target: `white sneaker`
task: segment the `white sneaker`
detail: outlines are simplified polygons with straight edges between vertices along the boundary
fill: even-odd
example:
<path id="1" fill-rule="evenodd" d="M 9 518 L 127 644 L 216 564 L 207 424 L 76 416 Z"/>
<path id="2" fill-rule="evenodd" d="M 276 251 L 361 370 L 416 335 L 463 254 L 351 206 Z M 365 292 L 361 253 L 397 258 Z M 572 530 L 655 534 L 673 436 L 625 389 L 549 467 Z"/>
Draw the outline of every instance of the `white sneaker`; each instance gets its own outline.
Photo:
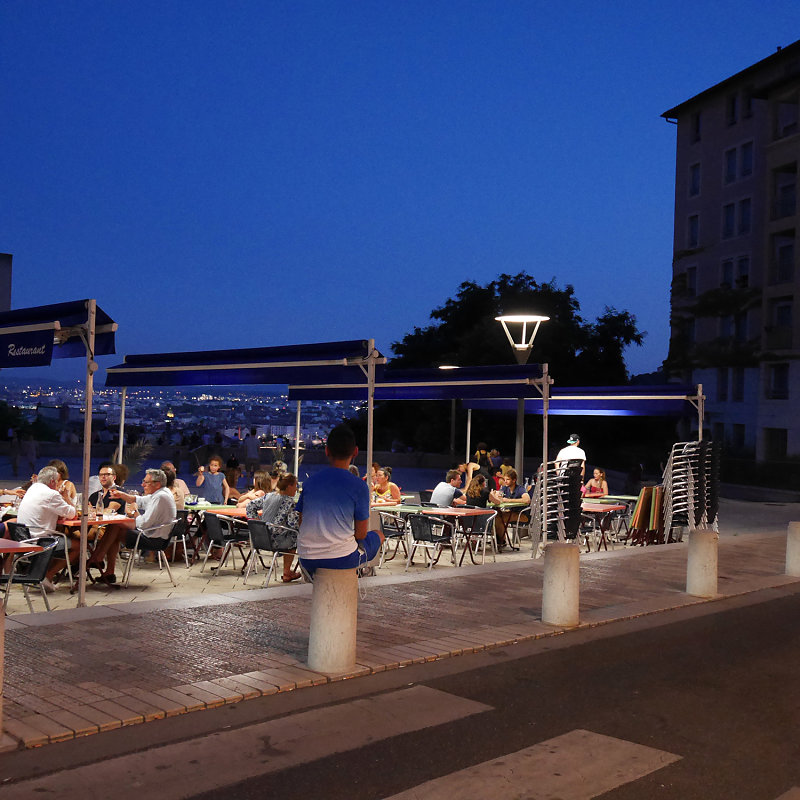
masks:
<path id="1" fill-rule="evenodd" d="M 42 585 L 47 593 L 52 593 L 56 591 L 56 588 L 52 582 L 49 579 L 45 578 L 42 581 Z"/>

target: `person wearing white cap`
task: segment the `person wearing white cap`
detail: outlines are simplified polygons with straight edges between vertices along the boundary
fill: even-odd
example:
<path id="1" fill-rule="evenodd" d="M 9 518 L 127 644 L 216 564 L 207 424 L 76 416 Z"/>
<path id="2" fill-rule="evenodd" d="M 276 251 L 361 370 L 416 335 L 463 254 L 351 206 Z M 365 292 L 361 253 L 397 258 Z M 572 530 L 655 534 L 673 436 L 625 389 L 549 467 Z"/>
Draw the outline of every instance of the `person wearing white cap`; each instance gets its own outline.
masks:
<path id="1" fill-rule="evenodd" d="M 581 461 L 581 476 L 583 477 L 585 473 L 586 452 L 578 446 L 580 442 L 578 434 L 572 432 L 567 441 L 567 445 L 560 450 L 556 457 L 556 466 L 560 467 L 563 462 L 580 459 Z"/>

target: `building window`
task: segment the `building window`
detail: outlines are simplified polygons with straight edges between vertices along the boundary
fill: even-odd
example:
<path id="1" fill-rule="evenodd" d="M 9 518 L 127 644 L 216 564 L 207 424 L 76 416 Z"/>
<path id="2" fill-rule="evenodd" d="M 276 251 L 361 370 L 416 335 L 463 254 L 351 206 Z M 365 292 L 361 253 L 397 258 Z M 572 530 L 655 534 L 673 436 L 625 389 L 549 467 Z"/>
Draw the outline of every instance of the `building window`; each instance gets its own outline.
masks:
<path id="1" fill-rule="evenodd" d="M 754 86 L 749 86 L 743 91 L 742 102 L 742 119 L 752 117 L 753 111 L 753 98 Z"/>
<path id="2" fill-rule="evenodd" d="M 724 205 L 722 211 L 722 238 L 730 238 L 734 235 L 735 227 L 735 203 L 729 203 Z"/>
<path id="3" fill-rule="evenodd" d="M 796 94 L 777 102 L 774 106 L 774 139 L 781 139 L 794 134 L 798 131 L 798 95 Z"/>
<path id="4" fill-rule="evenodd" d="M 736 124 L 738 120 L 738 96 L 735 94 L 731 94 L 726 101 L 726 119 L 729 126 Z"/>
<path id="5" fill-rule="evenodd" d="M 736 288 L 748 288 L 749 284 L 750 258 L 749 256 L 740 256 L 737 261 L 737 267 Z"/>
<path id="6" fill-rule="evenodd" d="M 724 402 L 728 400 L 728 368 L 722 367 L 717 369 L 717 401 Z"/>
<path id="7" fill-rule="evenodd" d="M 733 287 L 733 276 L 734 264 L 733 259 L 727 259 L 722 262 L 721 268 L 720 287 L 723 288 L 729 289 Z"/>
<path id="8" fill-rule="evenodd" d="M 740 176 L 743 177 L 749 176 L 753 171 L 753 142 L 747 142 L 741 146 L 739 162 L 740 166 Z"/>
<path id="9" fill-rule="evenodd" d="M 725 426 L 723 422 L 713 422 L 712 425 L 712 440 L 716 442 L 720 443 L 724 442 L 724 434 Z"/>
<path id="10" fill-rule="evenodd" d="M 787 429 L 781 428 L 764 428 L 764 444 L 765 456 L 767 460 L 784 460 L 787 456 L 787 441 L 788 443 Z"/>
<path id="11" fill-rule="evenodd" d="M 693 266 L 686 269 L 686 293 L 690 296 L 696 296 L 697 292 L 697 267 Z"/>
<path id="12" fill-rule="evenodd" d="M 699 215 L 691 215 L 688 219 L 687 244 L 689 248 L 695 248 L 699 246 Z"/>
<path id="13" fill-rule="evenodd" d="M 766 390 L 766 395 L 767 399 L 778 400 L 786 400 L 789 396 L 789 363 L 782 363 L 768 365 L 768 378 Z"/>
<path id="14" fill-rule="evenodd" d="M 732 400 L 735 402 L 742 402 L 744 399 L 744 367 L 734 367 L 732 370 Z"/>
<path id="15" fill-rule="evenodd" d="M 736 179 L 737 165 L 737 150 L 734 148 L 724 152 L 724 183 L 728 184 L 734 182 Z"/>
<path id="16" fill-rule="evenodd" d="M 751 230 L 751 198 L 745 198 L 739 202 L 739 214 L 738 233 L 741 235 L 749 234 Z"/>
<path id="17" fill-rule="evenodd" d="M 773 196 L 772 219 L 779 219 L 790 216 L 794 216 L 796 212 L 796 197 L 797 163 L 793 162 L 774 170 L 772 174 Z"/>
<path id="18" fill-rule="evenodd" d="M 700 194 L 700 164 L 697 163 L 690 166 L 689 187 L 689 196 L 696 196 Z"/>
<path id="19" fill-rule="evenodd" d="M 772 236 L 772 245 L 771 283 L 777 284 L 793 281 L 795 255 L 794 250 L 794 231 L 786 231 Z"/>
<path id="20" fill-rule="evenodd" d="M 699 142 L 701 138 L 701 114 L 698 110 L 698 112 L 693 113 L 691 121 L 692 129 L 691 138 L 692 142 Z"/>
<path id="21" fill-rule="evenodd" d="M 733 324 L 734 340 L 738 343 L 743 343 L 747 341 L 748 326 L 747 323 L 747 311 L 741 311 L 734 315 L 733 320 Z"/>
<path id="22" fill-rule="evenodd" d="M 792 348 L 793 330 L 792 324 L 793 310 L 793 299 L 789 297 L 772 299 L 769 308 L 769 324 L 765 329 L 765 346 L 771 350 L 783 350 Z"/>
<path id="23" fill-rule="evenodd" d="M 732 437 L 731 444 L 735 450 L 740 451 L 744 449 L 745 445 L 745 435 L 746 429 L 744 424 L 740 424 L 734 423 L 732 426 Z"/>

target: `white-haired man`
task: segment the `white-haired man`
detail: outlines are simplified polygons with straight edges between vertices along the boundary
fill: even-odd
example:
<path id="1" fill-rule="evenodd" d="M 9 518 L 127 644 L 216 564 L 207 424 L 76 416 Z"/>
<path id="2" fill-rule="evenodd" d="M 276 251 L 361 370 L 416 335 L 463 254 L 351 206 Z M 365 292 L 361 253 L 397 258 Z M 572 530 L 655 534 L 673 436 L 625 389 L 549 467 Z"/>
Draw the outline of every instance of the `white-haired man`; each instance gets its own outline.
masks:
<path id="1" fill-rule="evenodd" d="M 131 548 L 135 546 L 138 535 L 141 531 L 140 549 L 158 550 L 163 549 L 164 540 L 168 539 L 176 517 L 176 505 L 172 493 L 166 486 L 167 478 L 162 469 L 148 469 L 142 482 L 144 496 L 131 495 L 115 487 L 109 492 L 112 498 L 136 504 L 136 513 L 135 530 L 129 530 L 122 526 L 110 526 L 96 547 L 89 562 L 89 566 L 101 567 L 103 560 L 107 561 L 100 580 L 107 583 L 116 583 L 115 566 L 120 545 L 124 542 L 126 547 Z"/>
<path id="2" fill-rule="evenodd" d="M 62 481 L 57 469 L 48 465 L 39 471 L 37 478 L 24 495 L 20 503 L 17 518 L 17 522 L 28 527 L 33 538 L 55 532 L 59 518 L 71 519 L 76 516 L 76 508 L 65 500 L 58 490 Z M 66 560 L 62 558 L 54 558 L 46 574 L 46 578 L 43 584 L 48 592 L 53 590 L 51 579 L 66 566 Z M 70 544 L 69 559 L 77 557 L 79 550 L 79 541 L 73 540 Z"/>

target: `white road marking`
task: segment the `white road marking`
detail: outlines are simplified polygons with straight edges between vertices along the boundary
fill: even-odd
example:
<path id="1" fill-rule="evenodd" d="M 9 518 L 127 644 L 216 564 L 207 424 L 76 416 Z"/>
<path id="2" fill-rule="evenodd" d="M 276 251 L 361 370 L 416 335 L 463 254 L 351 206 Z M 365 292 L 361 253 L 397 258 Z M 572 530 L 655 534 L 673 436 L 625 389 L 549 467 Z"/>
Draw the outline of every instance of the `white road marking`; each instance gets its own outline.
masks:
<path id="1" fill-rule="evenodd" d="M 2 787 L 2 800 L 29 800 L 33 797 L 84 800 L 88 797 L 112 797 L 116 800 L 141 800 L 146 789 L 160 800 L 175 800 L 343 752 L 409 732 L 443 724 L 490 710 L 490 706 L 423 686 L 413 687 L 304 712 L 234 730 L 218 732 L 204 737 L 119 757 Z"/>
<path id="2" fill-rule="evenodd" d="M 588 800 L 646 775 L 679 760 L 680 756 L 615 738 L 583 730 L 576 730 L 508 755 L 426 782 L 385 800 L 484 800 L 488 797 L 504 797 L 522 800 Z"/>

